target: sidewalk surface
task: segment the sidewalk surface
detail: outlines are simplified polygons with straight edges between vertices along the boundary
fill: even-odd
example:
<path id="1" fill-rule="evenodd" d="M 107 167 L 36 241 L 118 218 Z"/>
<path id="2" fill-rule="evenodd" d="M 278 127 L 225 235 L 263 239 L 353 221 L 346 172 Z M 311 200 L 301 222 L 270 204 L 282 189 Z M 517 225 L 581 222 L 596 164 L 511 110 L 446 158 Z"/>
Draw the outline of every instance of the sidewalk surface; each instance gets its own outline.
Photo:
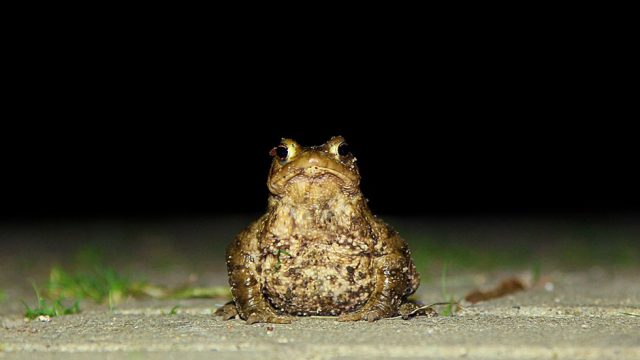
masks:
<path id="1" fill-rule="evenodd" d="M 0 288 L 5 299 L 0 299 L 0 358 L 81 358 L 89 355 L 93 358 L 159 358 L 326 359 L 415 359 L 419 358 L 516 359 L 640 359 L 640 265 L 614 266 L 586 266 L 574 269 L 543 269 L 539 283 L 528 290 L 474 305 L 466 304 L 451 316 L 420 317 L 409 320 L 389 319 L 376 322 L 338 323 L 332 318 L 296 318 L 292 324 L 280 325 L 255 324 L 246 326 L 241 320 L 223 321 L 212 313 L 225 299 L 158 300 L 148 299 L 130 299 L 110 309 L 107 305 L 82 302 L 82 311 L 78 314 L 39 320 L 24 320 L 21 300 L 34 304 L 30 281 L 44 282 L 52 265 L 73 261 L 68 246 L 77 247 L 76 237 L 129 236 L 141 230 L 109 225 L 72 230 L 45 226 L 36 231 L 31 228 L 5 228 L 0 234 L 11 252 L 0 256 Z M 179 283 L 179 278 L 197 275 L 195 282 L 208 286 L 224 285 L 226 281 L 221 253 L 209 258 L 173 248 L 176 264 L 159 270 L 159 265 L 137 264 L 137 249 L 117 266 L 143 274 L 152 282 Z M 503 269 L 488 271 L 480 269 L 463 269 L 447 275 L 446 292 L 458 299 L 473 289 L 492 287 L 507 277 L 532 278 L 526 267 L 522 269 Z M 162 240 L 196 236 L 201 233 L 221 239 L 236 231 L 235 225 L 225 231 L 198 223 L 176 225 L 177 230 L 165 231 L 171 224 L 141 232 L 148 236 L 147 244 L 161 244 Z M 425 303 L 443 301 L 443 292 L 438 273 L 426 273 L 417 297 Z M 47 240 L 58 244 L 43 253 L 33 250 L 33 246 Z"/>

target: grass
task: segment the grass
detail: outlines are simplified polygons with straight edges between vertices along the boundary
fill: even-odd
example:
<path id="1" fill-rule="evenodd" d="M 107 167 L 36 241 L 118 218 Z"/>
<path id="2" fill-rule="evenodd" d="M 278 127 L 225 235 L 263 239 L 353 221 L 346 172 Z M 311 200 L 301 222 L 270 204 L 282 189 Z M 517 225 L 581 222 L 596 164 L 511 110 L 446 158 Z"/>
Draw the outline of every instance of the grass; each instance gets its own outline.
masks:
<path id="1" fill-rule="evenodd" d="M 108 303 L 109 309 L 113 310 L 116 304 L 128 297 L 143 294 L 144 282 L 134 281 L 118 272 L 112 268 L 102 265 L 102 252 L 91 246 L 78 250 L 74 255 L 75 271 L 68 271 L 57 265 L 50 270 L 48 282 L 42 287 L 42 292 L 33 284 L 37 299 L 37 306 L 32 308 L 22 301 L 26 308 L 25 314 L 27 318 L 34 319 L 41 315 L 54 316 L 73 314 L 80 311 L 80 301 L 91 300 L 97 303 Z M 72 303 L 72 306 L 65 306 L 66 303 Z"/>
<path id="2" fill-rule="evenodd" d="M 600 242 L 582 241 L 571 239 L 558 240 L 557 242 L 545 244 L 545 248 L 538 248 L 531 244 L 527 246 L 507 244 L 495 245 L 478 242 L 468 243 L 448 243 L 440 239 L 435 241 L 428 238 L 414 239 L 409 245 L 412 252 L 412 257 L 421 273 L 433 273 L 445 263 L 458 269 L 490 271 L 501 269 L 532 269 L 534 275 L 539 275 L 539 270 L 544 264 L 544 268 L 575 269 L 597 266 L 610 266 L 623 267 L 637 266 L 640 262 L 640 247 L 622 239 L 609 239 Z"/>
<path id="3" fill-rule="evenodd" d="M 75 314 L 80 312 L 79 302 L 75 301 L 72 305 L 67 307 L 63 305 L 63 299 L 59 298 L 51 302 L 49 302 L 41 296 L 37 287 L 34 283 L 33 286 L 36 296 L 37 304 L 33 309 L 23 301 L 25 308 L 25 318 L 34 319 L 40 316 L 45 316 L 54 317 L 64 315 Z"/>
<path id="4" fill-rule="evenodd" d="M 5 291 L 0 289 L 0 304 L 4 302 L 5 300 L 6 302 L 7 296 L 6 294 Z"/>
<path id="5" fill-rule="evenodd" d="M 537 284 L 541 277 L 542 271 L 542 266 L 539 260 L 535 260 L 537 261 L 534 261 L 531 267 L 532 280 L 532 284 Z"/>
<path id="6" fill-rule="evenodd" d="M 177 310 L 180 306 L 181 305 L 176 305 L 172 307 L 168 314 L 169 315 L 175 315 L 177 314 Z"/>
<path id="7" fill-rule="evenodd" d="M 219 286 L 215 287 L 200 287 L 188 286 L 171 289 L 161 286 L 154 285 L 139 281 L 134 281 L 111 268 L 96 265 L 92 270 L 70 272 L 58 267 L 52 268 L 48 281 L 44 287 L 45 291 L 43 297 L 37 287 L 33 285 L 37 299 L 37 307 L 31 308 L 23 301 L 26 308 L 25 316 L 31 320 L 41 315 L 56 316 L 79 313 L 79 304 L 80 300 L 91 300 L 97 303 L 106 303 L 111 312 L 120 302 L 129 297 L 147 296 L 160 299 L 218 298 L 230 298 L 230 291 L 228 287 Z M 178 304 L 170 310 L 170 315 L 177 314 Z M 73 305 L 66 307 L 62 304 L 73 302 Z"/>
<path id="8" fill-rule="evenodd" d="M 72 273 L 64 270 L 60 267 L 54 267 L 50 272 L 49 280 L 45 287 L 48 296 L 52 298 L 90 299 L 97 303 L 103 303 L 107 300 L 111 308 L 124 299 L 129 296 L 140 295 L 144 293 L 145 282 L 133 281 L 127 277 L 120 274 L 111 268 L 99 265 L 88 271 L 78 271 Z"/>
<path id="9" fill-rule="evenodd" d="M 165 289 L 165 294 L 157 297 L 161 298 L 181 299 L 200 298 L 231 298 L 230 288 L 226 286 L 216 286 L 214 287 L 186 287 L 175 289 Z"/>
<path id="10" fill-rule="evenodd" d="M 447 287 L 446 283 L 447 269 L 448 265 L 445 261 L 442 271 L 441 276 L 441 288 L 442 296 L 445 302 L 447 302 L 446 308 L 442 311 L 441 316 L 449 316 L 453 315 L 454 311 L 453 305 L 456 303 L 452 295 L 449 295 L 446 289 Z"/>
<path id="11" fill-rule="evenodd" d="M 466 223 L 444 224 L 435 222 L 427 224 L 421 223 L 408 223 L 399 218 L 397 229 L 408 242 L 418 269 L 423 273 L 437 272 L 444 262 L 457 269 L 490 271 L 506 269 L 513 270 L 524 270 L 541 266 L 570 270 L 596 266 L 633 267 L 640 263 L 640 248 L 637 244 L 636 230 L 625 227 L 610 226 L 605 223 L 587 226 L 581 223 L 567 223 L 553 222 L 529 223 L 525 221 L 506 222 L 505 225 L 493 223 L 484 224 L 482 219 Z"/>
<path id="12" fill-rule="evenodd" d="M 207 287 L 187 286 L 170 289 L 162 286 L 155 285 L 142 281 L 134 281 L 129 278 L 118 273 L 114 269 L 100 266 L 91 271 L 79 271 L 72 273 L 66 271 L 59 267 L 54 267 L 50 273 L 50 278 L 46 287 L 48 296 L 54 298 L 90 299 L 97 303 L 107 303 L 112 311 L 118 304 L 128 297 L 136 297 L 147 296 L 159 299 L 219 298 L 230 298 L 230 289 L 225 286 Z"/>
<path id="13" fill-rule="evenodd" d="M 442 266 L 446 263 L 458 269 L 474 269 L 493 270 L 501 268 L 513 268 L 520 267 L 524 264 L 529 264 L 533 263 L 537 260 L 528 249 L 519 248 L 515 246 L 511 247 L 493 248 L 481 247 L 476 244 L 460 244 L 444 243 L 425 240 L 421 242 L 411 242 L 410 247 L 417 267 L 421 270 L 434 270 Z"/>
<path id="14" fill-rule="evenodd" d="M 99 304 L 106 304 L 111 312 L 117 305 L 129 297 L 141 297 L 146 296 L 159 299 L 219 298 L 230 298 L 230 289 L 225 286 L 209 287 L 185 286 L 173 288 L 150 284 L 145 281 L 134 280 L 120 273 L 113 268 L 104 265 L 102 252 L 94 247 L 88 247 L 78 251 L 74 256 L 73 272 L 56 266 L 50 270 L 49 277 L 41 292 L 34 284 L 37 300 L 37 305 L 32 308 L 22 301 L 26 308 L 25 316 L 31 319 L 36 318 L 41 315 L 56 316 L 76 313 L 80 311 L 79 305 L 80 301 L 89 300 Z M 176 314 L 178 305 L 171 309 L 170 314 Z M 0 303 L 3 299 L 4 293 L 0 290 Z M 71 307 L 63 305 L 67 303 L 72 303 Z"/>

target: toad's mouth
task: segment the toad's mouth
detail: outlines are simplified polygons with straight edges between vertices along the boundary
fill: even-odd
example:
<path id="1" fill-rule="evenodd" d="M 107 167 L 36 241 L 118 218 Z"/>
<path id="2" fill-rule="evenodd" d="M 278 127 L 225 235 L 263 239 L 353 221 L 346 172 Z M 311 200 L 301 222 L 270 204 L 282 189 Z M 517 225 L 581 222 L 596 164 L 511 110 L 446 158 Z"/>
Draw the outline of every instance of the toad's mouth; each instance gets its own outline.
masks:
<path id="1" fill-rule="evenodd" d="M 294 179 L 298 178 L 317 179 L 331 177 L 329 178 L 334 178 L 340 181 L 346 185 L 352 183 L 353 179 L 339 171 L 329 168 L 317 166 L 314 166 L 301 169 L 297 169 L 286 174 L 278 181 L 278 185 L 284 185 Z"/>
<path id="2" fill-rule="evenodd" d="M 308 166 L 310 167 L 298 168 L 290 168 L 282 174 L 276 174 L 271 180 L 269 184 L 272 191 L 277 192 L 277 190 L 282 189 L 291 183 L 295 183 L 299 180 L 308 180 L 317 181 L 328 180 L 326 181 L 336 180 L 340 186 L 346 189 L 350 189 L 357 188 L 359 182 L 351 176 L 335 169 L 321 166 Z"/>

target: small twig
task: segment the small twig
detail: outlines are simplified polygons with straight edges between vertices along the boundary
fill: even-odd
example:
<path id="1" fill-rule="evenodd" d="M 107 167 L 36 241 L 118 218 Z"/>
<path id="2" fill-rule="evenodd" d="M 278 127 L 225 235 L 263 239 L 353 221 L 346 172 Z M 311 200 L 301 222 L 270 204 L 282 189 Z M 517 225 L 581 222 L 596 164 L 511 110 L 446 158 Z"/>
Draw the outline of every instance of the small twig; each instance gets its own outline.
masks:
<path id="1" fill-rule="evenodd" d="M 424 310 L 425 310 L 434 306 L 449 305 L 458 305 L 458 302 L 437 302 L 429 305 L 426 305 L 415 309 L 408 313 L 407 316 L 413 315 L 419 311 Z"/>
<path id="2" fill-rule="evenodd" d="M 635 317 L 640 317 L 640 314 L 636 314 L 625 312 L 621 312 L 621 314 Z"/>
<path id="3" fill-rule="evenodd" d="M 437 302 L 429 305 L 422 306 L 415 309 L 410 312 L 404 316 L 409 316 L 414 315 L 418 312 L 422 310 L 425 310 L 434 306 L 451 305 L 459 305 L 459 303 L 457 302 Z M 383 319 L 385 320 L 403 319 L 403 316 L 403 315 L 393 317 L 385 318 Z"/>

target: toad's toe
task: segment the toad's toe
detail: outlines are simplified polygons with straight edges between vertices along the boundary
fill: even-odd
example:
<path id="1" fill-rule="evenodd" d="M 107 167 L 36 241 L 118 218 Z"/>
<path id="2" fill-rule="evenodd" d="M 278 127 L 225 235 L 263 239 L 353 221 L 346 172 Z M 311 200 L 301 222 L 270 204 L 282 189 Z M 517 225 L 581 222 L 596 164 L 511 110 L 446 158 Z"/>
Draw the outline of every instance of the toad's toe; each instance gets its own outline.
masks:
<path id="1" fill-rule="evenodd" d="M 290 324 L 291 322 L 291 318 L 287 316 L 282 316 L 267 312 L 254 312 L 249 315 L 246 321 L 247 324 L 262 323 Z"/>
<path id="2" fill-rule="evenodd" d="M 232 301 L 228 303 L 221 307 L 216 310 L 215 315 L 220 316 L 222 316 L 223 320 L 229 320 L 235 318 L 238 314 L 238 312 L 235 303 Z"/>

